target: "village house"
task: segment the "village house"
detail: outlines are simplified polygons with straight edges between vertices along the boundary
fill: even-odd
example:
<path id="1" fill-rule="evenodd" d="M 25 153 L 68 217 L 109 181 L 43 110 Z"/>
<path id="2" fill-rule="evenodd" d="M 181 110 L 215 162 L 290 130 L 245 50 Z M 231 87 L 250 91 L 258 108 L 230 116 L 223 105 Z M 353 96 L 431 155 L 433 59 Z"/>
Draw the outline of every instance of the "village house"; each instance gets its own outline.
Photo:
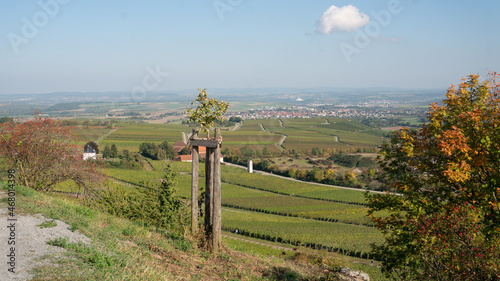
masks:
<path id="1" fill-rule="evenodd" d="M 96 151 L 93 146 L 88 145 L 85 149 L 83 153 L 83 160 L 93 159 L 97 159 L 97 156 Z"/>

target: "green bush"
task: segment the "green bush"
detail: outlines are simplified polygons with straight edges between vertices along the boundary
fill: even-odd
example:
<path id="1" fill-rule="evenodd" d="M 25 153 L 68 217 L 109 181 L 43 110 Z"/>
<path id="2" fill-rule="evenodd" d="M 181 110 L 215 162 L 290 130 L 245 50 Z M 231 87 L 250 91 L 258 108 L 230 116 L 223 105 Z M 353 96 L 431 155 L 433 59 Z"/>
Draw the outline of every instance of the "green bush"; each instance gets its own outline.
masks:
<path id="1" fill-rule="evenodd" d="M 176 176 L 170 164 L 165 167 L 165 173 L 163 178 L 159 181 L 146 181 L 142 190 L 129 193 L 125 195 L 121 189 L 107 188 L 100 191 L 99 198 L 96 202 L 99 208 L 103 209 L 111 214 L 141 222 L 144 224 L 155 226 L 161 228 L 171 228 L 178 220 L 182 205 L 180 199 L 177 195 L 177 187 Z"/>

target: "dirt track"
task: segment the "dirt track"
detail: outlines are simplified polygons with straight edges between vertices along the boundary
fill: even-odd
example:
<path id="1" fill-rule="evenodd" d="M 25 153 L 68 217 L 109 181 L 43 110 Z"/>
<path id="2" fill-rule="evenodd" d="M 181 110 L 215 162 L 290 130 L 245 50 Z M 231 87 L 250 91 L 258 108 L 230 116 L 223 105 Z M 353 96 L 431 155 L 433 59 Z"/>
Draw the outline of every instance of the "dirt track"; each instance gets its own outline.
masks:
<path id="1" fill-rule="evenodd" d="M 42 215 L 19 215 L 14 211 L 14 217 L 10 217 L 7 205 L 3 199 L 0 203 L 0 235 L 1 239 L 0 246 L 0 281 L 13 280 L 30 280 L 33 276 L 32 272 L 36 267 L 50 264 L 66 250 L 58 247 L 48 245 L 47 241 L 60 237 L 67 237 L 69 242 L 81 242 L 89 244 L 91 239 L 77 232 L 72 232 L 69 225 L 56 219 L 57 226 L 48 228 L 41 228 L 37 225 L 49 220 Z M 7 194 L 5 190 L 0 190 L 0 198 L 6 198 Z M 6 264 L 12 260 L 12 264 Z M 14 255 L 12 258 L 7 255 Z M 7 219 L 16 219 L 14 221 Z M 12 268 L 10 272 L 8 268 Z M 14 239 L 8 240 L 10 238 Z"/>

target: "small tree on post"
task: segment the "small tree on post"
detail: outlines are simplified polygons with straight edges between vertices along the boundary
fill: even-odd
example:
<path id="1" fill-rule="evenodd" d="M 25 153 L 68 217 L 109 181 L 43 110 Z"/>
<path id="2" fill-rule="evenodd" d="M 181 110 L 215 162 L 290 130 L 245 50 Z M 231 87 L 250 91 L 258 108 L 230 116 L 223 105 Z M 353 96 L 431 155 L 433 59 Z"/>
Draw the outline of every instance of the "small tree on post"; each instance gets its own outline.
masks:
<path id="1" fill-rule="evenodd" d="M 207 132 L 207 137 L 209 137 L 209 131 L 215 124 L 215 120 L 223 121 L 226 119 L 224 115 L 226 113 L 229 106 L 229 103 L 221 101 L 220 102 L 213 98 L 209 99 L 206 92 L 206 89 L 202 90 L 198 89 L 200 92 L 196 100 L 191 103 L 192 106 L 195 102 L 199 102 L 199 105 L 194 109 L 189 107 L 186 112 L 189 116 L 189 121 L 194 122 L 199 124 L 203 132 Z"/>
<path id="2" fill-rule="evenodd" d="M 220 102 L 215 99 L 208 99 L 206 90 L 201 91 L 196 100 L 200 103 L 196 109 L 189 108 L 186 112 L 190 114 L 189 120 L 200 124 L 202 130 L 207 132 L 207 138 L 198 138 L 198 132 L 193 130 L 193 134 L 190 138 L 190 143 L 193 148 L 192 191 L 192 230 L 194 234 L 197 230 L 198 212 L 197 204 L 198 184 L 198 152 L 198 146 L 206 146 L 205 189 L 205 219 L 204 223 L 205 237 L 207 245 L 212 251 L 218 251 L 221 241 L 221 195 L 220 150 L 222 139 L 219 128 L 215 129 L 215 138 L 209 138 L 209 129 L 213 127 L 216 120 L 224 121 L 224 115 L 227 111 L 229 104 L 224 102 Z"/>

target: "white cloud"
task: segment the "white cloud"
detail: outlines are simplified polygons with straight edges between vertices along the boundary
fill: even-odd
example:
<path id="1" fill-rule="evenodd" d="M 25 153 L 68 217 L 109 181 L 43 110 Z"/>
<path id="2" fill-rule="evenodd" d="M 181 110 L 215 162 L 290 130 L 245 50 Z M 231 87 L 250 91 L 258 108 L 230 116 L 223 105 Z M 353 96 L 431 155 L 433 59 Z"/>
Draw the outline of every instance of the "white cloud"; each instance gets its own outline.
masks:
<path id="1" fill-rule="evenodd" d="M 353 31 L 365 25 L 369 22 L 369 16 L 365 14 L 360 12 L 355 6 L 349 5 L 339 8 L 333 5 L 324 12 L 319 21 L 318 32 L 325 34 L 328 34 L 334 31 Z"/>

